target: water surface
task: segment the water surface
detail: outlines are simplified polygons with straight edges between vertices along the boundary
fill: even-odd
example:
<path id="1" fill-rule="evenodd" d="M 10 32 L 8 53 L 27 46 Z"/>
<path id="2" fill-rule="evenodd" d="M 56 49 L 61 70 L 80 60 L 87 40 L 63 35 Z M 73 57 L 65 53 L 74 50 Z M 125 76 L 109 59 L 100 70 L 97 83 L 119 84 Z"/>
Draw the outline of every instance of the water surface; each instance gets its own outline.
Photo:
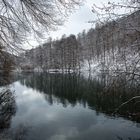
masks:
<path id="1" fill-rule="evenodd" d="M 14 140 L 18 139 L 21 140 L 93 140 L 140 140 L 140 129 L 139 118 L 130 116 L 124 111 L 128 110 L 132 111 L 130 106 L 126 106 L 120 110 L 118 114 L 116 115 L 113 114 L 114 110 L 124 101 L 134 96 L 134 93 L 130 92 L 135 89 L 136 92 L 136 84 L 131 90 L 128 83 L 124 86 L 117 90 L 117 86 L 121 87 L 118 82 L 115 86 L 116 91 L 114 88 L 106 89 L 105 85 L 109 82 L 107 76 L 99 76 L 92 78 L 90 77 L 86 78 L 80 75 L 72 74 L 57 74 L 36 73 L 26 74 L 12 82 L 9 87 L 11 91 L 14 91 L 15 99 L 16 112 L 10 119 L 9 127 L 0 130 L 3 138 L 8 137 Z M 139 95 L 139 90 L 137 89 L 136 95 Z M 139 109 L 136 105 L 135 109 L 138 110 Z M 119 80 L 122 84 L 123 81 Z M 109 90 L 106 92 L 102 91 Z"/>

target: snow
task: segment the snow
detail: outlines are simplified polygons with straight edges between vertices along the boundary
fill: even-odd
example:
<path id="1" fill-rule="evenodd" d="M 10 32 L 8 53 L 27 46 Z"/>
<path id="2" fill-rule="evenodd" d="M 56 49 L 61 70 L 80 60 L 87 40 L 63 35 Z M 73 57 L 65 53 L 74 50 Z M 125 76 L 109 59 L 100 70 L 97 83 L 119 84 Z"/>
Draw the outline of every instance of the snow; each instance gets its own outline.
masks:
<path id="1" fill-rule="evenodd" d="M 40 67 L 36 67 L 36 69 L 35 67 L 33 71 L 36 72 L 43 72 L 43 69 Z"/>
<path id="2" fill-rule="evenodd" d="M 91 76 L 94 76 L 98 74 L 104 72 L 102 71 L 107 72 L 111 74 L 114 74 L 119 71 L 120 72 L 128 72 L 130 73 L 135 72 L 135 74 L 139 74 L 140 72 L 140 55 L 137 50 L 133 49 L 130 49 L 128 46 L 127 48 L 123 48 L 123 49 L 119 51 L 117 48 L 114 51 L 114 57 L 113 54 L 110 52 L 105 51 L 105 59 L 104 57 L 105 63 L 101 58 L 97 60 L 90 60 L 90 63 L 88 60 L 84 60 L 81 65 L 82 67 L 80 71 L 86 78 L 91 72 Z M 125 56 L 124 54 L 125 52 Z"/>
<path id="3" fill-rule="evenodd" d="M 47 71 L 47 72 L 52 73 L 73 73 L 74 71 L 70 69 L 71 70 L 65 69 L 50 69 L 48 70 Z"/>

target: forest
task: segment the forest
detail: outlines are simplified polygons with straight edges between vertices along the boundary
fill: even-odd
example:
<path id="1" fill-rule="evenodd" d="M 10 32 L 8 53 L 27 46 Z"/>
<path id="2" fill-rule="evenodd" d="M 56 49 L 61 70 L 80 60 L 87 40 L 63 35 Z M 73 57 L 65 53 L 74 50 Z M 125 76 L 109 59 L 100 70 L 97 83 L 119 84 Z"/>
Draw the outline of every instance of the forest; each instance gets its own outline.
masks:
<path id="1" fill-rule="evenodd" d="M 17 70 L 20 71 L 58 71 L 65 72 L 63 71 L 71 72 L 88 71 L 93 72 L 97 71 L 97 72 L 101 71 L 116 72 L 120 71 L 123 72 L 132 73 L 138 76 L 140 75 L 140 46 L 139 48 L 140 40 L 140 11 L 137 11 L 129 15 L 107 23 L 102 24 L 100 23 L 96 23 L 96 26 L 87 31 L 84 30 L 80 33 L 76 35 L 72 35 L 68 36 L 64 35 L 58 40 L 54 40 L 50 37 L 47 42 L 37 47 L 27 51 L 21 54 L 17 61 L 18 65 Z"/>

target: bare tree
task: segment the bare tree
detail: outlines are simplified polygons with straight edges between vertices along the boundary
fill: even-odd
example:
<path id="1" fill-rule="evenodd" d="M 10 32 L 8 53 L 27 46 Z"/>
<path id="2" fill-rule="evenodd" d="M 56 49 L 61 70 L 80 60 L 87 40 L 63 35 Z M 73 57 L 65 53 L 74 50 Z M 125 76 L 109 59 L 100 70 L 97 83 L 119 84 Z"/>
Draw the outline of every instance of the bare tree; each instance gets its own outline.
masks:
<path id="1" fill-rule="evenodd" d="M 126 35 L 126 40 L 123 36 L 122 44 L 123 42 L 125 49 L 122 50 L 125 52 L 124 58 L 125 58 L 124 62 L 126 67 L 126 61 L 128 61 L 126 58 L 128 47 L 132 50 L 134 50 L 134 48 L 138 50 L 137 53 L 139 53 L 139 47 L 140 43 L 138 37 L 139 39 L 140 33 L 140 24 L 139 20 L 140 6 L 140 0 L 122 0 L 119 2 L 114 2 L 108 1 L 108 3 L 106 4 L 104 4 L 100 7 L 94 4 L 93 3 L 93 7 L 92 12 L 97 15 L 97 20 L 91 22 L 98 24 L 96 23 L 100 24 L 100 28 L 114 22 L 116 24 L 113 24 L 109 27 L 113 26 L 112 27 L 116 25 L 118 26 L 118 32 L 122 32 L 123 30 L 125 37 Z M 140 58 L 138 57 L 134 59 L 137 63 L 137 59 L 139 63 L 139 60 Z M 118 37 L 121 38 L 122 34 L 121 35 L 120 33 Z M 133 22 L 136 21 L 138 22 Z M 129 67 L 131 67 L 130 65 Z"/>
<path id="2" fill-rule="evenodd" d="M 106 4 L 104 4 L 100 7 L 95 4 L 93 4 L 92 11 L 92 12 L 96 14 L 99 22 L 103 24 L 104 22 L 108 22 L 113 20 L 119 18 L 129 15 L 134 12 L 140 10 L 140 0 L 122 0 L 118 2 L 112 2 L 108 0 L 108 3 Z"/>
<path id="3" fill-rule="evenodd" d="M 43 35 L 44 31 L 48 31 L 56 29 L 56 26 L 61 25 L 72 10 L 82 2 L 82 0 L 0 0 L 0 51 L 4 46 L 4 49 L 12 50 L 17 51 L 17 48 L 27 39 L 28 35 L 33 34 L 35 34 L 35 36 L 40 37 Z"/>
<path id="4" fill-rule="evenodd" d="M 140 63 L 140 39 L 139 41 L 140 33 L 140 24 L 139 20 L 140 16 L 140 0 L 122 0 L 119 2 L 114 2 L 108 1 L 108 3 L 99 7 L 93 3 L 93 7 L 92 12 L 96 14 L 98 23 L 101 25 L 100 28 L 101 29 L 106 26 L 110 24 L 109 28 L 111 28 L 114 26 L 113 30 L 113 34 L 110 36 L 114 39 L 110 42 L 114 44 L 113 47 L 115 51 L 115 55 L 113 54 L 114 57 L 118 66 L 122 63 L 123 68 L 121 68 L 123 72 L 119 71 L 116 77 L 122 76 L 124 72 L 125 73 L 127 77 L 127 81 L 131 81 L 131 85 L 132 85 L 136 82 L 137 84 L 135 85 L 139 85 L 139 81 L 138 80 L 140 77 L 140 71 L 139 67 Z M 138 95 L 131 98 L 128 101 L 124 102 L 119 106 L 117 108 L 114 112 L 115 113 L 121 109 L 121 108 L 127 104 L 129 104 L 136 99 L 140 99 L 139 93 Z M 106 36 L 110 33 L 110 29 L 109 32 L 106 32 Z M 114 82 L 113 84 L 110 84 L 110 86 L 114 86 Z M 107 38 L 103 41 L 107 42 Z M 93 23 L 97 22 L 96 21 L 94 22 L 93 20 Z M 137 104 L 139 101 L 135 103 Z M 105 88 L 109 89 L 108 87 Z"/>

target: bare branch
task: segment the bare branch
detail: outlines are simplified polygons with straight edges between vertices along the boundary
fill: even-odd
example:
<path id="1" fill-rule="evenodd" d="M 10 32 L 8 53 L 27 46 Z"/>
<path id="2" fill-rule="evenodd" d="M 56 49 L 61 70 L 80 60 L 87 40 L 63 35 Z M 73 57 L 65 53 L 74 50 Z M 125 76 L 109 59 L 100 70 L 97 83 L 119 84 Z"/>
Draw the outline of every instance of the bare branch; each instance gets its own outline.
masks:
<path id="1" fill-rule="evenodd" d="M 63 25 L 62 24 L 71 11 L 83 1 L 81 0 L 31 0 L 1 0 L 0 3 L 0 37 L 2 38 L 0 42 L 0 45 L 5 47 L 8 51 L 13 50 L 14 47 L 16 50 L 21 47 L 24 40 L 26 40 L 29 35 L 34 32 L 39 38 L 44 32 L 48 32 L 51 30 L 55 30 L 57 26 Z"/>

